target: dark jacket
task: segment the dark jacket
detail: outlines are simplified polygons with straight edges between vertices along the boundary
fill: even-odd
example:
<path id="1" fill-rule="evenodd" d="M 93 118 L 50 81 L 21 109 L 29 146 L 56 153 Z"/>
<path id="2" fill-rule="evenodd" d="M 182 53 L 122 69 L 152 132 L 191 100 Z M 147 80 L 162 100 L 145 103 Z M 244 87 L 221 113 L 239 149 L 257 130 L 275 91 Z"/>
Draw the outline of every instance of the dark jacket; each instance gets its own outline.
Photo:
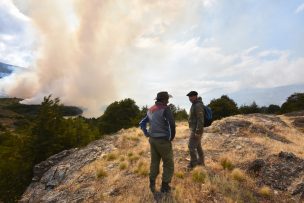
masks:
<path id="1" fill-rule="evenodd" d="M 169 106 L 167 106 L 160 102 L 156 102 L 155 105 L 150 108 L 149 109 L 145 118 L 143 118 L 141 122 L 139 124 L 144 133 L 147 137 L 159 138 L 166 139 L 171 141 L 175 138 L 176 128 L 175 123 L 171 110 Z M 149 131 L 147 131 L 147 125 L 148 121 L 150 125 Z"/>
<path id="2" fill-rule="evenodd" d="M 204 123 L 204 105 L 201 97 L 198 97 L 196 101 L 193 103 L 192 103 L 191 107 L 188 121 L 190 130 L 193 132 L 194 132 L 197 134 L 201 134 L 203 133 Z"/>

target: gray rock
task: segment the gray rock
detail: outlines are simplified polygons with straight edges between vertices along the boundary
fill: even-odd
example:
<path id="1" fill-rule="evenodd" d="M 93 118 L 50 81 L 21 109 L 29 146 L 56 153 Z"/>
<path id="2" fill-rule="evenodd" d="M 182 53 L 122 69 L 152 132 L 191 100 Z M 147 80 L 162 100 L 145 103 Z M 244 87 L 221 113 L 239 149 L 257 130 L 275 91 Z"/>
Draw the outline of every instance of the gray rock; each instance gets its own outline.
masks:
<path id="1" fill-rule="evenodd" d="M 57 191 L 57 187 L 62 184 L 68 184 L 72 180 L 78 181 L 77 173 L 80 169 L 98 158 L 103 154 L 107 153 L 113 149 L 113 141 L 116 137 L 112 136 L 101 140 L 94 141 L 84 148 L 67 150 L 53 156 L 35 166 L 34 171 L 35 176 L 34 179 L 23 195 L 19 202 L 25 203 L 26 202 L 82 202 L 89 198 L 93 198 L 96 193 L 95 189 L 89 187 L 81 188 L 74 193 L 66 187 Z M 82 183 L 92 181 L 92 177 L 86 176 L 82 176 L 78 178 Z"/>

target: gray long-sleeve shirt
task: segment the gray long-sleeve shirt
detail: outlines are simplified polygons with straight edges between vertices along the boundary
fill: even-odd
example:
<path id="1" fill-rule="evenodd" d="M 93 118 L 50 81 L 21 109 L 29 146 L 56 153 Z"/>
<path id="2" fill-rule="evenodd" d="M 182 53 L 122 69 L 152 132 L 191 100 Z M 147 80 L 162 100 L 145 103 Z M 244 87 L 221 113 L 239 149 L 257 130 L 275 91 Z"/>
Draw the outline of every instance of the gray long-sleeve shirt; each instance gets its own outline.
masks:
<path id="1" fill-rule="evenodd" d="M 154 106 L 153 106 L 149 109 L 145 118 L 140 122 L 140 126 L 146 136 L 148 136 L 156 138 L 161 138 L 171 140 L 173 140 L 175 136 L 176 130 L 175 121 L 173 117 L 173 115 L 169 107 L 165 105 L 160 102 L 156 102 Z M 147 131 L 146 126 L 149 121 L 150 125 L 149 131 Z"/>

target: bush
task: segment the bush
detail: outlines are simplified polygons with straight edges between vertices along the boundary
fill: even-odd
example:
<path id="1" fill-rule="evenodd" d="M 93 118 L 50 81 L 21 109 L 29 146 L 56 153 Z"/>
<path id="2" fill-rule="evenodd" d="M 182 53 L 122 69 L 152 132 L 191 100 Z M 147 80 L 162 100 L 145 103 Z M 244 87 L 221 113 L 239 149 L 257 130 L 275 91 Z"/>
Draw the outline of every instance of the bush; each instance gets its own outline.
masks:
<path id="1" fill-rule="evenodd" d="M 243 114 L 249 114 L 256 113 L 260 113 L 261 111 L 257 104 L 254 102 L 252 104 L 248 106 L 246 105 L 242 105 L 239 109 L 240 113 Z"/>
<path id="2" fill-rule="evenodd" d="M 213 99 L 208 106 L 212 109 L 213 119 L 214 120 L 215 120 L 230 116 L 237 114 L 238 114 L 238 111 L 237 104 L 231 99 L 226 95 L 224 95 L 220 97 L 222 98 L 217 99 Z"/>
<path id="3" fill-rule="evenodd" d="M 272 105 L 269 105 L 266 111 L 266 113 L 271 114 L 278 114 L 282 111 L 281 110 L 280 106 L 271 104 Z"/>
<path id="4" fill-rule="evenodd" d="M 188 115 L 185 109 L 181 109 L 180 107 L 177 107 L 173 104 L 169 104 L 169 106 L 176 121 L 181 121 L 186 120 L 188 119 Z"/>
<path id="5" fill-rule="evenodd" d="M 299 111 L 304 110 L 304 93 L 295 93 L 288 97 L 286 102 L 282 104 L 281 109 L 282 113 L 287 113 L 295 111 Z"/>
<path id="6" fill-rule="evenodd" d="M 124 128 L 125 129 L 135 126 L 137 126 L 139 122 L 138 118 L 140 114 L 140 112 L 139 107 L 136 105 L 134 100 L 130 99 L 126 99 L 118 102 L 117 101 L 109 105 L 102 116 L 98 118 L 99 126 L 99 127 L 101 134 L 107 134 L 114 133 Z"/>

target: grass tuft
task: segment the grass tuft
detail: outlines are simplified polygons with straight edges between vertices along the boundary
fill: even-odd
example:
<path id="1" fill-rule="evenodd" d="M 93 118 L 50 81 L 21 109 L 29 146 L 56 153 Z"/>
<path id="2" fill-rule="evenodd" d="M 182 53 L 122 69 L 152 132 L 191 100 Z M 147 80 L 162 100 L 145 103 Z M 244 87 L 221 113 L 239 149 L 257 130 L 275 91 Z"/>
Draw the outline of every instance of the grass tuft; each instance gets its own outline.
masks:
<path id="1" fill-rule="evenodd" d="M 121 170 L 125 170 L 128 166 L 128 163 L 124 162 L 121 162 L 119 165 L 119 169 Z"/>
<path id="2" fill-rule="evenodd" d="M 196 167 L 192 172 L 192 179 L 194 182 L 203 183 L 204 183 L 207 177 L 207 174 L 205 170 L 201 167 Z"/>
<path id="3" fill-rule="evenodd" d="M 149 174 L 149 167 L 147 163 L 148 162 L 140 161 L 138 164 L 136 170 L 134 171 L 140 175 L 144 176 L 148 176 Z"/>
<path id="4" fill-rule="evenodd" d="M 231 175 L 234 180 L 241 182 L 245 181 L 247 178 L 246 174 L 244 172 L 237 168 L 236 168 L 232 171 Z"/>
<path id="5" fill-rule="evenodd" d="M 128 160 L 133 163 L 134 162 L 138 161 L 140 157 L 138 156 L 132 156 L 128 157 Z"/>
<path id="6" fill-rule="evenodd" d="M 128 152 L 127 156 L 130 157 L 132 157 L 134 155 L 133 152 Z"/>
<path id="7" fill-rule="evenodd" d="M 99 168 L 96 173 L 96 177 L 99 179 L 101 179 L 107 176 L 107 172 L 102 168 Z"/>
<path id="8" fill-rule="evenodd" d="M 222 157 L 224 158 L 221 158 L 220 163 L 224 170 L 225 168 L 225 170 L 228 169 L 226 170 L 231 170 L 235 167 L 234 166 L 230 159 L 226 157 Z"/>
<path id="9" fill-rule="evenodd" d="M 177 178 L 184 179 L 185 174 L 183 173 L 185 172 L 179 171 L 175 173 L 175 175 Z"/>
<path id="10" fill-rule="evenodd" d="M 114 153 L 110 153 L 106 156 L 106 160 L 108 161 L 112 161 L 117 159 L 118 157 L 118 155 Z"/>
<path id="11" fill-rule="evenodd" d="M 271 195 L 271 190 L 268 186 L 264 186 L 259 189 L 259 194 L 265 197 L 270 197 Z"/>

